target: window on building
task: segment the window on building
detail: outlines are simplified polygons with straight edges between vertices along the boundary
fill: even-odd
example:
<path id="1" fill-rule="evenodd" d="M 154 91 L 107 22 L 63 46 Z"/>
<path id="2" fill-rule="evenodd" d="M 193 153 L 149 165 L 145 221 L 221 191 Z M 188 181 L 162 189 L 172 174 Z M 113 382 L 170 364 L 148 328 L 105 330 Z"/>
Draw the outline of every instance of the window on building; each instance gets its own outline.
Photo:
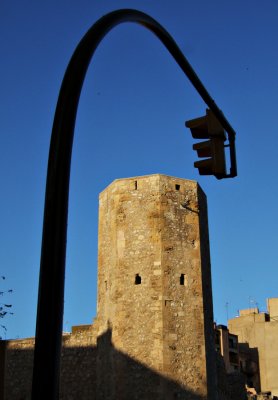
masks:
<path id="1" fill-rule="evenodd" d="M 180 279 L 180 285 L 184 285 L 185 283 L 185 274 L 181 274 Z"/>
<path id="2" fill-rule="evenodd" d="M 177 184 L 176 183 L 175 188 L 178 192 L 180 190 L 180 186 L 181 185 Z"/>
<path id="3" fill-rule="evenodd" d="M 134 184 L 134 189 L 137 190 L 138 186 L 137 181 L 135 181 Z"/>
<path id="4" fill-rule="evenodd" d="M 229 339 L 229 348 L 233 349 L 237 349 L 237 339 L 236 337 L 230 336 Z"/>
<path id="5" fill-rule="evenodd" d="M 139 274 L 136 274 L 135 279 L 135 285 L 137 285 L 141 284 L 141 278 Z"/>

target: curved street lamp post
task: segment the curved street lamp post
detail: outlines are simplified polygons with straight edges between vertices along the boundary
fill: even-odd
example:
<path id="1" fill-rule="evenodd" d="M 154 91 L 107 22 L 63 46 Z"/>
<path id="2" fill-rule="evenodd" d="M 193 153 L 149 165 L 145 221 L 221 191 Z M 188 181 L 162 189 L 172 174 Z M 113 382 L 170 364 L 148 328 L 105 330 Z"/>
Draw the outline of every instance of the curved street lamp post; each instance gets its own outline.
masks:
<path id="1" fill-rule="evenodd" d="M 32 400 L 44 398 L 55 400 L 59 399 L 59 376 L 62 330 L 64 294 L 65 266 L 67 227 L 68 201 L 71 156 L 75 122 L 80 93 L 89 63 L 98 45 L 106 34 L 115 26 L 124 22 L 135 22 L 151 30 L 161 41 L 176 61 L 214 115 L 227 133 L 229 141 L 231 169 L 224 177 L 236 177 L 235 132 L 213 100 L 173 39 L 161 25 L 149 16 L 141 12 L 134 10 L 125 9 L 112 12 L 99 19 L 89 30 L 78 45 L 68 65 L 62 84 L 58 99 L 53 125 L 49 155 L 45 200 L 38 301 L 32 389 Z"/>

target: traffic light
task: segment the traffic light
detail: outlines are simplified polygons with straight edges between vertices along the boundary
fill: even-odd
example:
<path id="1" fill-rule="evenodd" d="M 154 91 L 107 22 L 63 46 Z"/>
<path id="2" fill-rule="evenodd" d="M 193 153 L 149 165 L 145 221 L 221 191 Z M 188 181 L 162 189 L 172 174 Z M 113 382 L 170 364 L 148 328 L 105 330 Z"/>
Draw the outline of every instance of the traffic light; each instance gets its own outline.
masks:
<path id="1" fill-rule="evenodd" d="M 198 157 L 206 159 L 194 162 L 194 167 L 198 168 L 200 175 L 214 175 L 217 179 L 221 179 L 227 176 L 226 174 L 225 151 L 225 146 L 226 136 L 223 128 L 211 110 L 207 108 L 205 116 L 187 121 L 185 122 L 186 127 L 190 128 L 193 139 L 209 139 L 209 140 L 197 143 L 193 145 L 193 150 L 196 150 Z"/>

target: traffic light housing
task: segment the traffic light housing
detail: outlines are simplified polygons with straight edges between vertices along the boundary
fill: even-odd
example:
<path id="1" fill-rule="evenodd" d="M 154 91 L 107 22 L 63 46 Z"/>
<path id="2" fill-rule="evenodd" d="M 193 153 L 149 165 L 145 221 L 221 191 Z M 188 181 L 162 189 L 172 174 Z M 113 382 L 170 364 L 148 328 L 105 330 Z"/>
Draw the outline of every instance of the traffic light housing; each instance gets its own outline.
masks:
<path id="1" fill-rule="evenodd" d="M 198 168 L 200 175 L 214 175 L 218 180 L 226 177 L 225 147 L 226 135 L 224 129 L 210 109 L 207 109 L 205 116 L 187 121 L 185 122 L 186 127 L 190 128 L 193 139 L 209 139 L 209 140 L 197 143 L 193 145 L 193 150 L 196 150 L 198 157 L 206 159 L 194 162 L 194 167 Z"/>

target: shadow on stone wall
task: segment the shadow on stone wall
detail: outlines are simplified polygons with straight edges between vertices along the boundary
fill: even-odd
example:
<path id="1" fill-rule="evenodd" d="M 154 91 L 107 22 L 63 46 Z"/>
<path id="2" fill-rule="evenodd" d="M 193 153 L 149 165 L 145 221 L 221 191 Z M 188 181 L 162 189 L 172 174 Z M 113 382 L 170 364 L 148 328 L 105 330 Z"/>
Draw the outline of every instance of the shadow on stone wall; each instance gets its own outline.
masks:
<path id="1" fill-rule="evenodd" d="M 97 362 L 97 399 L 109 399 L 126 400 L 131 399 L 138 400 L 168 399 L 205 400 L 203 397 L 191 391 L 172 380 L 165 377 L 125 354 L 115 349 L 111 342 L 111 330 L 109 329 L 105 334 L 98 338 L 97 349 L 98 347 Z"/>
<path id="2" fill-rule="evenodd" d="M 111 342 L 111 329 L 98 338 L 97 346 L 76 346 L 64 347 L 62 355 L 61 378 L 61 389 L 60 400 L 66 400 L 166 400 L 178 399 L 193 400 L 204 400 L 204 398 L 156 372 L 116 349 Z M 7 349 L 6 356 L 5 396 L 0 397 L 6 400 L 30 400 L 33 353 L 32 349 L 20 349 L 15 347 L 11 349 Z"/>

